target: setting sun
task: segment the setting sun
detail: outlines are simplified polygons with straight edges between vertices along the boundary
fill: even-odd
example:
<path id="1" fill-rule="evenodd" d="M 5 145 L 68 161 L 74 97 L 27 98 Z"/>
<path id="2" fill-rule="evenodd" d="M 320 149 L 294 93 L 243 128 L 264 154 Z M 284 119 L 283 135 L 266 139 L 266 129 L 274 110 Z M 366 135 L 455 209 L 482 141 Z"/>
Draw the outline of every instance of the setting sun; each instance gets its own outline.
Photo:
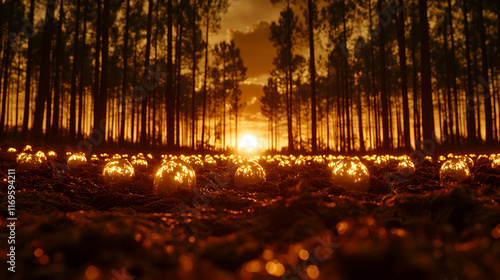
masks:
<path id="1" fill-rule="evenodd" d="M 252 150 L 257 148 L 257 138 L 252 135 L 249 134 L 245 135 L 241 138 L 239 148 L 242 149 L 248 150 Z"/>

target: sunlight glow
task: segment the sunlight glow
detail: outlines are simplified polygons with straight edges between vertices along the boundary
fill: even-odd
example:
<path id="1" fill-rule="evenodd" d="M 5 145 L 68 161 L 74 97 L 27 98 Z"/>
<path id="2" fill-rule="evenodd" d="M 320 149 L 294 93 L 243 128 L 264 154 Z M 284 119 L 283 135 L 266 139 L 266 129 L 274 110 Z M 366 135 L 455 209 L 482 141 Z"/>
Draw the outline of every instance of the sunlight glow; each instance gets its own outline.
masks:
<path id="1" fill-rule="evenodd" d="M 257 148 L 257 139 L 252 135 L 249 134 L 245 135 L 241 138 L 239 147 L 240 149 L 249 150 L 253 150 Z"/>

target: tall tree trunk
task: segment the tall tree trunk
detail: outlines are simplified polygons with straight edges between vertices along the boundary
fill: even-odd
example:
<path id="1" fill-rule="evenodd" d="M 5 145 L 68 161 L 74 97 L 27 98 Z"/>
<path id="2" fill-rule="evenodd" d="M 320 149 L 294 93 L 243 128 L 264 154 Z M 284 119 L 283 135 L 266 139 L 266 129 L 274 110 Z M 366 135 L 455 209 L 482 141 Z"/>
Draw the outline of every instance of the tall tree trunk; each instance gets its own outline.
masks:
<path id="1" fill-rule="evenodd" d="M 452 102 L 451 93 L 452 87 L 450 83 L 450 66 L 448 52 L 448 43 L 447 26 L 446 22 L 443 26 L 444 55 L 445 59 L 445 83 L 447 98 L 447 111 L 446 109 L 447 114 L 446 118 L 447 120 L 445 123 L 446 128 L 444 132 L 445 134 L 445 142 L 452 143 L 454 138 L 453 133 L 453 127 Z"/>
<path id="2" fill-rule="evenodd" d="M 482 76 L 484 80 L 480 81 L 483 83 L 483 93 L 485 112 L 486 138 L 486 142 L 490 145 L 493 141 L 493 118 L 491 96 L 489 86 L 488 69 L 488 62 L 486 46 L 486 33 L 484 24 L 483 9 L 483 0 L 478 0 L 477 5 L 478 20 L 481 45 L 482 71 Z"/>
<path id="3" fill-rule="evenodd" d="M 108 59 L 109 55 L 109 30 L 110 4 L 110 0 L 104 0 L 103 4 L 102 25 L 102 48 L 101 59 L 102 63 L 99 96 L 99 103 L 100 117 L 101 117 L 98 121 L 99 126 L 103 129 L 102 133 L 103 137 L 107 136 L 106 135 L 106 122 L 107 101 L 108 79 L 108 73 L 109 63 Z M 105 137 L 102 142 L 106 143 Z"/>
<path id="4" fill-rule="evenodd" d="M 141 108 L 141 127 L 140 142 L 142 147 L 145 147 L 149 145 L 149 140 L 147 134 L 147 126 L 146 117 L 148 109 L 149 89 L 145 88 L 144 89 L 146 92 L 145 96 L 143 96 Z M 153 0 L 149 0 L 148 3 L 147 31 L 146 39 L 145 60 L 145 68 L 144 77 L 149 77 L 148 71 L 150 70 L 149 61 L 150 54 L 151 36 L 152 15 L 153 9 Z"/>
<path id="5" fill-rule="evenodd" d="M 387 69 L 385 47 L 385 28 L 381 23 L 380 26 L 379 42 L 380 48 L 380 85 L 382 108 L 383 144 L 383 148 L 385 151 L 389 151 L 391 146 L 391 140 L 389 137 L 389 121 L 388 102 L 387 79 Z M 382 0 L 377 0 L 377 7 L 379 11 L 382 11 Z"/>
<path id="6" fill-rule="evenodd" d="M 474 95 L 472 81 L 471 56 L 470 58 L 470 38 L 469 34 L 468 25 L 467 13 L 468 13 L 466 0 L 462 0 L 462 10 L 464 18 L 464 33 L 466 41 L 465 42 L 465 52 L 467 68 L 467 78 L 466 97 L 467 105 L 466 103 L 467 133 L 467 141 L 470 146 L 476 143 L 475 111 L 474 99 Z"/>
<path id="7" fill-rule="evenodd" d="M 50 66 L 51 46 L 53 23 L 53 16 L 55 8 L 55 2 L 48 0 L 47 2 L 45 18 L 46 24 L 44 27 L 44 32 L 42 40 L 41 61 L 40 67 L 39 84 L 35 110 L 33 127 L 31 136 L 32 140 L 39 140 L 42 136 L 42 126 L 45 104 L 46 99 L 50 92 Z"/>
<path id="8" fill-rule="evenodd" d="M 6 112 L 7 94 L 9 77 L 10 61 L 11 45 L 8 39 L 8 35 L 7 35 L 6 46 L 3 54 L 2 63 L 2 68 L 0 72 L 0 80 L 1 78 L 3 70 L 2 99 L 0 123 L 0 139 L 4 137 Z M 8 34 L 11 34 L 13 26 L 13 22 L 15 7 L 18 2 L 14 1 L 11 4 L 11 8 L 9 12 L 10 13 L 8 25 Z M 43 112 L 42 115 L 43 118 Z"/>
<path id="9" fill-rule="evenodd" d="M 51 136 L 51 140 L 59 141 L 59 112 L 61 104 L 59 100 L 60 92 L 60 78 L 61 74 L 62 46 L 62 27 L 65 15 L 64 10 L 64 1 L 61 1 L 59 11 L 59 19 L 57 33 L 56 37 L 55 64 L 54 71 L 55 73 L 53 89 L 54 87 L 54 99 L 53 101 L 54 105 L 52 123 Z"/>
<path id="10" fill-rule="evenodd" d="M 84 14 L 83 25 L 83 29 L 81 45 L 80 50 L 80 62 L 79 66 L 80 70 L 79 87 L 79 93 L 78 116 L 78 130 L 77 135 L 78 139 L 82 139 L 83 129 L 83 107 L 84 99 L 83 97 L 85 85 L 85 58 L 88 56 L 85 50 L 86 46 L 87 21 L 88 1 L 89 0 L 85 0 L 84 9 L 83 16 Z"/>
<path id="11" fill-rule="evenodd" d="M 455 123 L 455 133 L 454 131 L 455 139 L 455 144 L 459 144 L 460 140 L 459 115 L 458 111 L 459 106 L 458 101 L 458 89 L 456 79 L 457 75 L 456 71 L 455 50 L 454 31 L 453 22 L 452 9 L 451 0 L 447 0 L 448 2 L 448 7 L 447 11 L 448 15 L 448 22 L 450 30 L 451 50 L 451 56 L 452 64 L 451 62 L 452 76 L 451 78 L 453 90 L 454 103 Z"/>
<path id="12" fill-rule="evenodd" d="M 172 19 L 173 15 L 173 7 L 172 0 L 168 0 L 167 12 L 168 12 L 167 26 L 168 30 L 167 39 L 167 70 L 168 74 L 167 79 L 167 90 L 166 94 L 167 110 L 167 147 L 170 151 L 174 148 L 175 144 L 174 140 L 175 134 L 175 114 L 175 94 L 173 86 L 173 46 L 172 42 L 173 38 L 173 23 Z M 176 63 L 180 63 L 177 60 Z"/>
<path id="13" fill-rule="evenodd" d="M 93 96 L 94 108 L 94 113 L 93 130 L 99 130 L 99 123 L 101 118 L 101 113 L 99 112 L 100 100 L 100 54 L 101 50 L 102 16 L 102 11 L 101 7 L 102 3 L 102 0 L 97 0 L 97 8 L 96 31 L 96 37 L 95 54 L 94 61 L 95 59 L 94 80 Z"/>
<path id="14" fill-rule="evenodd" d="M 203 95 L 203 106 L 202 125 L 201 146 L 202 149 L 206 148 L 205 147 L 205 126 L 206 110 L 207 88 L 208 66 L 208 51 L 209 41 L 208 43 L 209 35 L 210 11 L 211 5 L 211 0 L 207 0 L 207 11 L 206 28 L 205 41 L 206 39 L 205 46 L 205 69 L 204 74 Z"/>
<path id="15" fill-rule="evenodd" d="M 125 98 L 127 94 L 127 85 L 128 63 L 128 50 L 129 30 L 130 8 L 130 0 L 126 1 L 125 21 L 124 40 L 122 52 L 123 54 L 123 60 L 122 83 L 121 107 L 121 118 L 120 135 L 119 142 L 121 147 L 123 147 L 125 140 L 125 122 L 126 118 L 125 111 L 126 109 Z"/>
<path id="16" fill-rule="evenodd" d="M 411 149 L 410 127 L 410 123 L 408 99 L 407 78 L 406 52 L 405 39 L 405 20 L 404 9 L 401 9 L 397 18 L 397 29 L 399 61 L 400 67 L 401 82 L 401 86 L 403 101 L 403 113 L 404 141 L 404 145 L 406 149 Z M 404 7 L 403 0 L 400 0 L 401 7 Z"/>
<path id="17" fill-rule="evenodd" d="M 317 153 L 317 136 L 316 101 L 316 81 L 315 83 L 316 77 L 315 61 L 314 48 L 314 15 L 315 11 L 312 0 L 308 0 L 308 18 L 309 40 L 310 62 L 311 88 L 311 99 L 312 131 L 311 129 L 312 135 L 312 151 Z"/>
<path id="18" fill-rule="evenodd" d="M 195 151 L 196 145 L 196 134 L 195 130 L 196 124 L 196 101 L 195 103 L 196 95 L 196 88 L 195 90 L 196 82 L 196 67 L 197 63 L 196 56 L 197 43 L 196 34 L 196 27 L 197 19 L 196 21 L 197 13 L 197 0 L 194 0 L 193 10 L 192 43 L 193 47 L 192 60 L 192 86 L 191 107 L 192 111 L 191 112 L 191 136 L 192 134 L 191 143 L 191 149 Z"/>
<path id="19" fill-rule="evenodd" d="M 423 139 L 433 139 L 434 133 L 434 115 L 432 95 L 431 78 L 430 52 L 429 43 L 429 27 L 427 13 L 427 0 L 419 0 L 420 35 L 421 43 L 421 92 L 422 102 L 421 106 L 422 112 L 422 117 Z"/>
<path id="20" fill-rule="evenodd" d="M 75 140 L 76 136 L 76 87 L 78 68 L 79 55 L 78 50 L 79 31 L 80 25 L 80 16 L 81 0 L 77 0 L 76 13 L 75 30 L 74 34 L 73 51 L 73 62 L 71 80 L 71 92 L 70 115 L 69 138 L 70 143 Z"/>
<path id="21" fill-rule="evenodd" d="M 25 31 L 28 32 L 28 43 L 27 58 L 26 69 L 25 88 L 24 111 L 23 117 L 22 138 L 24 140 L 26 140 L 28 136 L 28 126 L 30 119 L 30 109 L 31 87 L 31 79 L 33 64 L 33 54 L 32 56 L 33 48 L 33 42 L 34 32 L 33 28 L 34 24 L 34 16 L 35 0 L 30 1 L 29 19 L 28 19 L 31 26 Z"/>
<path id="22" fill-rule="evenodd" d="M 181 125 L 180 110 L 181 101 L 180 97 L 181 91 L 181 51 L 183 28 L 182 19 L 182 14 L 179 14 L 178 19 L 176 39 L 176 49 L 175 53 L 176 57 L 175 61 L 176 65 L 175 64 L 176 69 L 175 74 L 176 79 L 175 88 L 175 105 L 176 131 L 175 135 L 176 135 L 175 142 L 177 147 L 181 147 L 180 136 L 180 129 Z M 167 132 L 167 139 L 168 137 L 168 130 Z M 166 100 L 169 100 L 168 96 Z M 168 117 L 168 111 L 167 113 L 167 119 Z M 167 120 L 167 126 L 168 124 L 168 118 Z M 167 112 L 169 109 L 167 107 Z"/>

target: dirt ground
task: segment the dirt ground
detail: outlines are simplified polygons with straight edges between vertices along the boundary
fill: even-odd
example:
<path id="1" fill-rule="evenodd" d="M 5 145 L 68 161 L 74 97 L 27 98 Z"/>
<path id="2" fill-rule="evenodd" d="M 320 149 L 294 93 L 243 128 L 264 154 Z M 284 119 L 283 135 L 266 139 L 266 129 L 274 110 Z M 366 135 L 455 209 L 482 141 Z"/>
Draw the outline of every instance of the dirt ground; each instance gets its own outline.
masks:
<path id="1" fill-rule="evenodd" d="M 259 162 L 266 171 L 266 182 L 239 188 L 234 187 L 231 174 L 236 166 L 220 160 L 218 165 L 197 170 L 197 191 L 180 191 L 163 197 L 153 194 L 154 174 L 160 163 L 158 153 L 149 162 L 148 170 L 138 172 L 132 181 L 119 183 L 105 183 L 100 174 L 105 163 L 89 164 L 83 168 L 68 169 L 63 151 L 58 151 L 58 160 L 45 162 L 39 169 L 16 170 L 16 272 L 1 271 L 1 279 L 111 279 L 115 280 L 138 279 L 451 279 L 500 279 L 500 170 L 491 168 L 489 159 L 478 160 L 471 170 L 472 178 L 457 186 L 440 186 L 437 161 L 420 164 L 413 175 L 404 178 L 396 176 L 396 160 L 379 167 L 365 161 L 370 173 L 370 192 L 358 192 L 336 185 L 326 164 L 310 162 L 299 166 L 281 167 L 276 163 Z M 2 214 L 1 233 L 7 233 L 7 169 L 17 167 L 15 156 L 2 149 L 0 156 L 2 179 L 0 210 Z M 5 264 L 7 260 L 7 239 L 2 236 L 0 260 Z"/>

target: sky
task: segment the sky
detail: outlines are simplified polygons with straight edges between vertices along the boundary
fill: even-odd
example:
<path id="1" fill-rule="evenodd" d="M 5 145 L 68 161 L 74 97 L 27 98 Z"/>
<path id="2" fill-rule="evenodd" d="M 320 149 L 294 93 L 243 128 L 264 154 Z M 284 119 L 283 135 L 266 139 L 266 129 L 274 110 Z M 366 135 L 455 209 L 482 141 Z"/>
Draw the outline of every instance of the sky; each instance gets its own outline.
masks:
<path id="1" fill-rule="evenodd" d="M 240 48 L 242 58 L 247 69 L 247 80 L 241 85 L 242 93 L 242 101 L 248 104 L 244 107 L 239 124 L 239 128 L 238 139 L 247 134 L 252 134 L 257 138 L 259 146 L 263 147 L 267 147 L 267 119 L 261 114 L 260 109 L 261 104 L 259 100 L 263 93 L 262 87 L 266 83 L 269 76 L 269 72 L 273 67 L 272 61 L 276 53 L 276 50 L 269 39 L 270 26 L 272 21 L 277 21 L 282 7 L 281 5 L 273 6 L 269 0 L 232 0 L 227 12 L 222 16 L 221 27 L 220 31 L 212 36 L 210 42 L 214 43 L 226 40 L 234 40 L 237 47 Z"/>

